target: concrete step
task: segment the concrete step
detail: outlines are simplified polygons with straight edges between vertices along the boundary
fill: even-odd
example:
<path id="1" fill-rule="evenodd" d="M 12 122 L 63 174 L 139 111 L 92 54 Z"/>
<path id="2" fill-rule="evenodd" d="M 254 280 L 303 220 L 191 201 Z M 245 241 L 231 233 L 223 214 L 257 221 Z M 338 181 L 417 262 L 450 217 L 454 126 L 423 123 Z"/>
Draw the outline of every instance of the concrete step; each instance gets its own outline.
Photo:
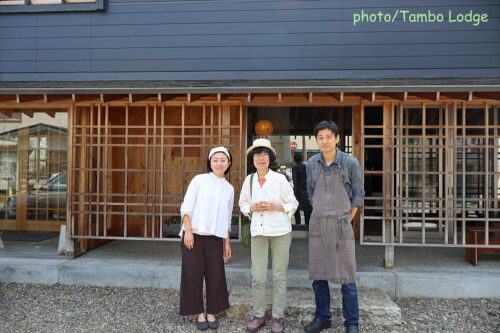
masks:
<path id="1" fill-rule="evenodd" d="M 360 324 L 382 326 L 388 326 L 399 325 L 401 322 L 401 310 L 389 297 L 385 292 L 375 289 L 358 289 L 359 298 L 360 318 Z M 311 288 L 287 288 L 287 302 L 285 310 L 285 316 L 287 320 L 292 320 L 303 325 L 307 324 L 314 318 L 315 308 L 314 294 Z M 246 320 L 252 316 L 252 294 L 251 287 L 245 286 L 234 286 L 230 293 L 229 301 L 231 305 L 230 309 L 226 311 L 227 317 Z M 337 321 L 343 321 L 342 310 L 342 301 L 340 289 L 333 288 L 331 291 L 331 304 L 332 320 Z M 268 307 L 266 312 L 266 316 L 271 317 L 271 302 L 272 294 L 269 290 L 268 297 Z"/>

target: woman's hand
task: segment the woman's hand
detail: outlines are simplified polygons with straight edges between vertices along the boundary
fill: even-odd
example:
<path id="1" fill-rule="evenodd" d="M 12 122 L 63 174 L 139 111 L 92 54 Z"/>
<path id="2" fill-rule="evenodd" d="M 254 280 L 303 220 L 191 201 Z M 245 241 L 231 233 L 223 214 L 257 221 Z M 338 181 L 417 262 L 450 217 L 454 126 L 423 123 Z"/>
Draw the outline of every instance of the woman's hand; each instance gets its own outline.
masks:
<path id="1" fill-rule="evenodd" d="M 184 244 L 186 247 L 186 248 L 190 250 L 194 248 L 194 236 L 192 232 L 190 231 L 185 231 L 184 236 Z"/>
<path id="2" fill-rule="evenodd" d="M 271 203 L 269 203 L 265 201 L 262 201 L 252 204 L 251 208 L 251 212 L 260 212 L 269 211 L 270 209 Z"/>
<path id="3" fill-rule="evenodd" d="M 273 211 L 277 211 L 284 212 L 284 206 L 282 204 L 278 203 L 271 203 L 271 209 L 269 210 Z"/>
<path id="4" fill-rule="evenodd" d="M 258 210 L 254 210 L 257 212 L 274 211 L 279 211 L 284 212 L 284 208 L 282 204 L 278 203 L 273 203 L 265 201 L 261 201 L 255 204 L 251 206 L 253 207 L 255 205 Z"/>
<path id="5" fill-rule="evenodd" d="M 231 249 L 230 242 L 228 241 L 224 241 L 224 249 L 223 260 L 228 260 L 231 256 Z"/>

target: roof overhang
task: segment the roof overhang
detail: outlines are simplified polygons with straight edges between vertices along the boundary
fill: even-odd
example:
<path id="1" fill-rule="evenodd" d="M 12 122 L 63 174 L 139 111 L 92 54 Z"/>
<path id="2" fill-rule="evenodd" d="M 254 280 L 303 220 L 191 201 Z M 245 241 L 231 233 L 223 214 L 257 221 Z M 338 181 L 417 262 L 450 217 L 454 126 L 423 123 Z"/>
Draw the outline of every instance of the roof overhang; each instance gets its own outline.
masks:
<path id="1" fill-rule="evenodd" d="M 75 82 L 71 81 L 63 82 L 0 82 L 0 94 L 135 94 L 184 94 L 188 93 L 199 94 L 207 94 L 264 93 L 290 93 L 367 92 L 463 92 L 467 91 L 500 92 L 500 78 L 441 78 L 439 79 L 348 79 L 326 80 L 235 80 L 213 81 L 89 81 Z"/>
<path id="2" fill-rule="evenodd" d="M 24 108 L 23 112 L 31 114 L 39 109 L 66 108 L 75 103 L 111 103 L 115 104 L 132 103 L 216 103 L 227 102 L 248 105 L 357 105 L 369 103 L 399 102 L 406 103 L 437 103 L 454 102 L 499 104 L 500 100 L 500 78 L 450 79 L 390 79 L 302 80 L 278 80 L 256 81 L 237 80 L 229 81 L 107 81 L 85 82 L 0 82 L 0 106 L 4 114 L 18 108 Z"/>

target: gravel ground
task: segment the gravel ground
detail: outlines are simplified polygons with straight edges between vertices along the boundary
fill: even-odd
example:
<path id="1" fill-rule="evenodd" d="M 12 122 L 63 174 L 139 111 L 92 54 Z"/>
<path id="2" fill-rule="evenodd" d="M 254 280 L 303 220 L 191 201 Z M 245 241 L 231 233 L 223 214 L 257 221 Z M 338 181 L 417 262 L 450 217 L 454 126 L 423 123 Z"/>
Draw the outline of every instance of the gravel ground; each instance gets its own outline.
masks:
<path id="1" fill-rule="evenodd" d="M 71 332 L 196 332 L 192 318 L 183 318 L 177 315 L 179 298 L 178 291 L 172 290 L 141 288 L 131 289 L 117 288 L 69 286 L 57 285 L 53 286 L 25 284 L 0 283 L 0 332 L 45 332 L 50 333 Z M 454 300 L 422 298 L 407 298 L 394 300 L 402 309 L 403 324 L 399 326 L 389 327 L 375 327 L 361 326 L 361 332 L 481 332 L 500 333 L 500 299 L 460 299 Z M 219 332 L 244 332 L 245 321 L 227 319 L 222 317 Z M 287 332 L 304 332 L 300 326 L 287 322 Z M 339 325 L 331 328 L 328 332 L 342 332 Z M 261 332 L 270 332 L 269 326 Z M 337 321 L 340 325 L 340 317 Z"/>

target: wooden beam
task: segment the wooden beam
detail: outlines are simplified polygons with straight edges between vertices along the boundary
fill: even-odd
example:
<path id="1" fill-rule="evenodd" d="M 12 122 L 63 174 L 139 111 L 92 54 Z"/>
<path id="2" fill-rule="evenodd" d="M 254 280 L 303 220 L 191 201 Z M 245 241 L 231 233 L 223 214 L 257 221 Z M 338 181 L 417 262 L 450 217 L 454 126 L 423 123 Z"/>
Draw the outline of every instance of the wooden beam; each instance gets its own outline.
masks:
<path id="1" fill-rule="evenodd" d="M 462 101 L 471 101 L 472 99 L 473 94 L 472 91 L 468 91 L 470 92 L 440 92 L 440 95 L 451 99 L 454 99 Z"/>
<path id="2" fill-rule="evenodd" d="M 45 103 L 64 102 L 71 102 L 72 100 L 72 95 L 68 94 L 44 94 L 44 101 Z"/>
<path id="3" fill-rule="evenodd" d="M 17 96 L 15 95 L 0 95 L 0 102 L 17 102 Z"/>
<path id="4" fill-rule="evenodd" d="M 249 93 L 247 95 L 247 99 L 248 103 L 251 103 L 253 99 L 254 95 L 255 94 Z"/>
<path id="5" fill-rule="evenodd" d="M 343 102 L 344 100 L 344 93 L 342 92 L 338 93 L 327 93 L 327 95 L 331 97 L 337 101 L 339 102 Z"/>
<path id="6" fill-rule="evenodd" d="M 122 100 L 127 100 L 128 102 L 128 95 L 118 94 L 100 94 L 100 99 L 102 103 L 105 103 L 113 101 Z"/>
<path id="7" fill-rule="evenodd" d="M 158 98 L 160 102 L 166 102 L 171 101 L 177 99 L 183 98 L 187 94 L 158 94 Z"/>
<path id="8" fill-rule="evenodd" d="M 281 103 L 282 101 L 282 93 L 278 93 L 277 96 L 278 103 Z"/>
<path id="9" fill-rule="evenodd" d="M 404 102 L 406 101 L 408 97 L 408 93 L 406 92 L 381 92 L 383 93 L 378 92 L 377 95 L 389 97 L 389 98 L 394 99 L 399 101 Z"/>
<path id="10" fill-rule="evenodd" d="M 192 103 L 200 100 L 207 96 L 210 96 L 207 94 L 194 94 L 188 93 L 188 103 Z"/>
<path id="11" fill-rule="evenodd" d="M 27 116 L 31 118 L 33 118 L 34 113 L 35 111 L 31 109 L 20 109 L 21 112 Z"/>
<path id="12" fill-rule="evenodd" d="M 311 92 L 309 92 L 307 98 L 309 103 L 312 103 L 313 101 L 313 93 Z"/>
<path id="13" fill-rule="evenodd" d="M 13 116 L 12 115 L 14 111 L 15 110 L 9 109 L 0 109 L 0 113 L 1 113 L 5 116 L 9 118 Z"/>
<path id="14" fill-rule="evenodd" d="M 488 99 L 493 100 L 500 101 L 500 91 L 496 91 L 492 92 L 473 92 L 473 98 L 484 99 Z"/>
<path id="15" fill-rule="evenodd" d="M 434 101 L 439 101 L 440 97 L 440 93 L 438 92 L 408 92 L 409 95 L 422 99 Z"/>
<path id="16" fill-rule="evenodd" d="M 219 93 L 218 95 L 217 93 L 217 100 L 218 102 L 222 102 L 226 100 L 232 96 L 232 94 L 223 94 Z"/>
<path id="17" fill-rule="evenodd" d="M 100 95 L 98 94 L 72 94 L 72 99 L 74 103 L 83 102 L 96 101 L 100 101 Z"/>
<path id="18" fill-rule="evenodd" d="M 373 102 L 375 101 L 375 92 L 370 92 L 372 93 L 352 93 L 355 95 L 360 97 L 361 99 L 366 100 Z"/>
<path id="19" fill-rule="evenodd" d="M 147 100 L 156 99 L 157 95 L 151 94 L 130 94 L 128 95 L 129 101 L 130 103 L 134 103 L 136 102 L 143 101 Z"/>
<path id="20" fill-rule="evenodd" d="M 20 103 L 24 103 L 38 101 L 44 101 L 44 95 L 29 95 L 20 94 L 16 95 L 16 102 L 20 104 Z"/>
<path id="21" fill-rule="evenodd" d="M 54 110 L 44 110 L 44 112 L 52 118 L 55 118 L 56 114 L 56 111 Z"/>

